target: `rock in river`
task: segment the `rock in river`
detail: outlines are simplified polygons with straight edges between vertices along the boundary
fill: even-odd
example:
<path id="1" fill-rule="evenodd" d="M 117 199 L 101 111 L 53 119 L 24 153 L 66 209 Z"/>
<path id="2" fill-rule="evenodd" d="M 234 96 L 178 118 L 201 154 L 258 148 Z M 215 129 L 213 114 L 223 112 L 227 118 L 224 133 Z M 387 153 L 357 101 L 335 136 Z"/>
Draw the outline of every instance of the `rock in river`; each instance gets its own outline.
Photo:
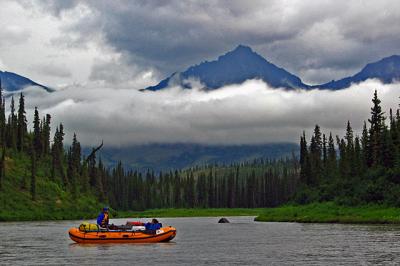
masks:
<path id="1" fill-rule="evenodd" d="M 217 222 L 220 223 L 231 223 L 227 220 L 229 219 L 223 218 L 222 218 Z"/>

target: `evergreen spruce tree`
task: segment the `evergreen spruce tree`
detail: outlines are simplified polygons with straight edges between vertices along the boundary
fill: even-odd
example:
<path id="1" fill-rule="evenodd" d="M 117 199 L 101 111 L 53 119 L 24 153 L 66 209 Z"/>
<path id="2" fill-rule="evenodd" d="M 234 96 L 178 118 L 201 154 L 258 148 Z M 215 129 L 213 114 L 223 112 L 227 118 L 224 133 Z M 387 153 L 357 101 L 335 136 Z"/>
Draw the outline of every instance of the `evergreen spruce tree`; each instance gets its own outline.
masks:
<path id="1" fill-rule="evenodd" d="M 352 165 L 353 167 L 353 173 L 356 177 L 360 177 L 363 172 L 364 172 L 363 155 L 361 149 L 360 139 L 357 135 L 354 141 L 354 154 L 353 159 L 354 161 Z"/>
<path id="2" fill-rule="evenodd" d="M 56 131 L 54 135 L 54 139 L 52 147 L 52 178 L 55 179 L 56 173 L 57 172 L 60 174 L 62 182 L 65 188 L 68 184 L 68 180 L 67 177 L 64 172 L 64 148 L 63 144 L 64 138 L 64 133 L 63 126 L 61 123 L 56 129 Z"/>
<path id="3" fill-rule="evenodd" d="M 325 134 L 323 134 L 322 149 L 323 167 L 325 170 L 327 163 L 327 140 Z"/>
<path id="4" fill-rule="evenodd" d="M 80 143 L 77 139 L 77 137 L 75 133 L 74 132 L 73 139 L 71 149 L 71 158 L 73 162 L 72 163 L 75 170 L 78 174 L 81 170 L 81 147 Z"/>
<path id="5" fill-rule="evenodd" d="M 364 121 L 363 129 L 361 139 L 361 150 L 362 154 L 363 164 L 365 167 L 369 165 L 372 160 L 371 154 L 370 151 L 369 134 L 367 128 L 366 122 Z"/>
<path id="6" fill-rule="evenodd" d="M 57 144 L 60 158 L 60 160 L 62 160 L 64 155 L 64 145 L 63 140 L 64 142 L 64 137 L 65 133 L 64 132 L 64 128 L 62 123 L 60 123 L 59 128 L 59 133 L 56 144 Z"/>
<path id="7" fill-rule="evenodd" d="M 395 167 L 396 169 L 400 169 L 400 111 L 398 108 L 396 112 L 395 123 L 393 127 L 391 127 L 391 129 L 393 141 L 395 148 Z"/>
<path id="8" fill-rule="evenodd" d="M 301 183 L 306 184 L 310 173 L 309 169 L 310 170 L 308 166 L 309 162 L 308 149 L 305 134 L 304 130 L 303 133 L 302 137 L 301 135 L 300 144 L 300 167 L 301 165 L 300 179 Z"/>
<path id="9" fill-rule="evenodd" d="M 385 168 L 390 169 L 394 167 L 396 159 L 395 156 L 395 145 L 394 145 L 392 137 L 389 130 L 385 127 L 383 131 L 381 143 L 382 143 L 382 151 L 381 149 L 382 157 L 382 164 Z"/>
<path id="10" fill-rule="evenodd" d="M 385 128 L 385 120 L 384 113 L 381 107 L 381 102 L 377 95 L 377 91 L 375 89 L 374 98 L 372 99 L 373 105 L 371 109 L 371 118 L 368 120 L 370 124 L 369 136 L 370 138 L 370 145 L 369 150 L 371 154 L 371 160 L 369 163 L 370 166 L 377 166 L 382 164 L 382 148 L 383 132 Z"/>
<path id="11" fill-rule="evenodd" d="M 341 179 L 348 178 L 348 177 L 350 170 L 348 166 L 349 166 L 347 159 L 347 153 L 346 155 L 347 147 L 346 142 L 344 139 L 340 139 L 337 135 L 336 137 L 337 143 L 339 150 L 339 159 L 338 168 L 340 175 Z"/>
<path id="12" fill-rule="evenodd" d="M 24 148 L 25 143 L 25 139 L 27 132 L 27 124 L 25 108 L 24 95 L 21 93 L 20 95 L 17 122 L 17 149 L 21 152 Z"/>
<path id="13" fill-rule="evenodd" d="M 345 137 L 346 145 L 345 157 L 343 161 L 343 164 L 345 168 L 346 174 L 348 176 L 352 177 L 356 174 L 354 172 L 355 168 L 355 164 L 354 166 L 355 161 L 354 146 L 354 136 L 350 121 L 348 121 L 347 124 L 346 129 L 346 133 Z"/>
<path id="14" fill-rule="evenodd" d="M 328 139 L 327 164 L 327 170 L 326 172 L 329 177 L 332 178 L 336 176 L 337 168 L 337 163 L 336 152 L 334 142 L 331 131 Z"/>
<path id="15" fill-rule="evenodd" d="M 322 136 L 319 125 L 316 125 L 314 130 L 314 134 L 312 137 L 310 145 L 310 163 L 311 167 L 310 184 L 315 185 L 319 182 L 322 176 L 323 169 L 321 168 L 323 167 L 322 160 Z"/>
<path id="16" fill-rule="evenodd" d="M 354 137 L 352 128 L 350 124 L 350 121 L 347 122 L 346 131 L 346 136 L 345 136 L 347 151 L 350 153 L 352 153 L 354 148 Z"/>
<path id="17" fill-rule="evenodd" d="M 3 96 L 3 92 L 1 84 L 1 78 L 0 81 L 0 145 L 2 146 L 6 146 L 6 125 L 5 108 L 5 100 Z"/>
<path id="18" fill-rule="evenodd" d="M 15 107 L 14 98 L 12 95 L 11 99 L 10 108 L 10 113 L 8 121 L 7 139 L 8 139 L 9 146 L 12 150 L 16 150 L 17 148 L 17 135 L 18 127 L 17 122 L 17 117 L 15 113 Z"/>
<path id="19" fill-rule="evenodd" d="M 390 131 L 391 140 L 393 147 L 393 151 L 392 151 L 394 159 L 394 168 L 397 164 L 399 158 L 400 159 L 399 155 L 400 143 L 400 133 L 398 125 L 399 121 L 398 122 L 397 115 L 393 117 L 392 109 L 390 109 Z"/>
<path id="20" fill-rule="evenodd" d="M 33 123 L 34 127 L 33 136 L 33 147 L 35 150 L 35 154 L 38 156 L 36 157 L 40 157 L 42 153 L 42 136 L 40 126 L 39 112 L 38 111 L 36 106 L 35 108 L 34 115 L 34 119 Z"/>
<path id="21" fill-rule="evenodd" d="M 41 132 L 42 134 L 42 139 L 41 141 L 43 146 L 42 151 L 43 149 L 43 154 L 46 155 L 50 154 L 50 134 L 51 130 L 50 126 L 51 120 L 51 116 L 50 114 L 46 114 L 42 121 L 43 121 L 43 128 Z"/>

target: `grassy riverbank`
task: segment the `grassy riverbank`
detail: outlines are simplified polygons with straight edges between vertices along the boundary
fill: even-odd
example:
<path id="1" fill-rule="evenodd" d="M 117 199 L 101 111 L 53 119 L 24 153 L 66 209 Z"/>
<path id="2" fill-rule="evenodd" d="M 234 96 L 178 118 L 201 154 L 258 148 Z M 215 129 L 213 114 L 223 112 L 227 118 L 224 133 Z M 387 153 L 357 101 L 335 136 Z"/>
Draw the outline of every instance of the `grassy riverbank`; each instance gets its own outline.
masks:
<path id="1" fill-rule="evenodd" d="M 47 202 L 43 204 L 43 202 L 39 203 L 38 202 L 31 204 L 29 200 L 27 200 L 25 205 L 21 203 L 0 211 L 0 221 L 20 221 L 43 220 L 76 220 L 95 219 L 100 211 L 101 209 L 97 203 L 92 202 L 93 198 L 87 198 L 68 204 L 60 204 L 56 206 Z M 238 208 L 222 208 L 200 209 L 201 208 L 189 209 L 182 208 L 176 209 L 171 208 L 169 209 L 153 209 L 142 211 L 121 211 L 111 210 L 111 219 L 116 218 L 150 218 L 157 217 L 161 218 L 172 217 L 216 217 L 239 216 L 257 216 L 264 212 L 266 209 L 256 208 L 252 209 Z M 9 209 L 12 207 L 16 207 L 13 211 Z M 94 208 L 88 206 L 95 206 Z"/>
<path id="2" fill-rule="evenodd" d="M 112 211 L 111 218 L 147 218 L 158 217 L 162 218 L 171 217 L 215 217 L 238 216 L 257 216 L 254 220 L 262 222 L 289 222 L 312 223 L 344 223 L 367 224 L 400 224 L 400 208 L 387 207 L 379 205 L 373 205 L 354 207 L 346 207 L 329 202 L 327 203 L 318 203 L 306 205 L 290 205 L 274 208 L 254 208 L 250 209 L 242 208 L 204 208 L 186 209 L 182 208 L 178 209 L 153 209 L 142 211 Z M 31 205 L 27 199 L 25 206 L 20 201 L 18 206 L 10 206 L 0 211 L 0 221 L 34 220 L 95 219 L 98 213 L 100 208 L 92 198 L 83 198 L 70 204 L 65 204 L 69 197 L 66 197 L 63 204 L 36 203 Z M 8 201 L 12 203 L 12 196 Z M 14 211 L 9 210 L 14 207 Z"/>
<path id="3" fill-rule="evenodd" d="M 85 211 L 85 206 L 75 208 L 75 212 L 73 206 L 66 206 L 57 208 L 41 205 L 33 206 L 31 205 L 26 207 L 18 206 L 18 211 L 0 211 L 0 221 L 19 221 L 42 220 L 70 220 L 95 219 L 101 208 L 93 209 L 88 207 Z M 158 217 L 162 218 L 171 217 L 216 217 L 239 216 L 257 216 L 264 212 L 265 209 L 252 209 L 236 208 L 230 209 L 226 208 L 198 209 L 174 209 L 154 209 L 142 211 L 111 211 L 111 219 L 116 218 L 149 218 Z"/>
<path id="4" fill-rule="evenodd" d="M 248 209 L 244 208 L 206 208 L 202 209 L 200 208 L 190 209 L 182 208 L 176 209 L 170 208 L 172 209 L 154 209 L 142 211 L 136 211 L 118 212 L 115 218 L 134 218 L 157 217 L 202 217 L 237 216 L 257 216 L 264 212 L 266 209 L 258 208 L 252 208 Z"/>
<path id="5" fill-rule="evenodd" d="M 276 208 L 264 209 L 263 213 L 256 218 L 255 221 L 274 222 L 290 222 L 313 223 L 346 223 L 369 224 L 400 224 L 400 208 L 387 207 L 379 205 L 371 205 L 355 207 L 350 207 L 340 206 L 331 202 L 326 203 L 318 203 L 306 205 L 289 205 Z"/>

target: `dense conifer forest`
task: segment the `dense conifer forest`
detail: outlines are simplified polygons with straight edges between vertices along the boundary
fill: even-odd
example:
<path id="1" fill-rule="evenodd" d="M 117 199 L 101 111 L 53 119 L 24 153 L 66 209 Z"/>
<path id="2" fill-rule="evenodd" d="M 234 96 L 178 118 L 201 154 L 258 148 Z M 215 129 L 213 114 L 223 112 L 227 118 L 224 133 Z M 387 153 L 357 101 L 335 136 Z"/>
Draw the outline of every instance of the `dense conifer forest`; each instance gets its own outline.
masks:
<path id="1" fill-rule="evenodd" d="M 64 190 L 69 191 L 75 196 L 81 193 L 88 192 L 92 187 L 94 191 L 100 191 L 101 185 L 100 176 L 98 174 L 98 166 L 101 170 L 101 161 L 97 166 L 94 152 L 87 158 L 82 159 L 80 142 L 77 139 L 76 134 L 74 134 L 71 146 L 65 151 L 64 138 L 64 129 L 63 124 L 57 125 L 55 131 L 52 141 L 50 136 L 51 130 L 51 115 L 47 114 L 41 119 L 39 117 L 39 111 L 35 107 L 33 123 L 33 130 L 28 131 L 24 96 L 21 92 L 19 98 L 18 111 L 15 110 L 14 96 L 11 97 L 10 108 L 10 112 L 7 121 L 5 117 L 6 110 L 5 105 L 5 99 L 0 91 L 0 98 L 2 103 L 0 109 L 0 144 L 2 152 L 0 166 L 0 189 L 2 189 L 7 175 L 7 168 L 12 167 L 11 163 L 14 157 L 23 156 L 30 158 L 30 179 L 29 186 L 32 200 L 36 200 L 36 185 L 37 167 L 40 166 L 48 180 L 59 184 Z M 24 189 L 25 184 L 21 185 Z"/>
<path id="2" fill-rule="evenodd" d="M 136 210 L 156 208 L 240 208 L 273 207 L 286 202 L 295 191 L 298 182 L 299 170 L 298 161 L 294 158 L 269 161 L 265 160 L 255 160 L 250 163 L 243 163 L 224 166 L 214 165 L 156 174 L 149 171 L 145 174 L 135 171 L 124 172 L 121 163 L 109 173 L 104 171 L 102 173 L 104 180 L 106 195 L 112 205 L 124 210 Z"/>
<path id="3" fill-rule="evenodd" d="M 301 167 L 299 188 L 295 197 L 295 201 L 301 204 L 320 201 L 335 201 L 340 204 L 347 205 L 356 205 L 370 203 L 383 203 L 393 206 L 400 206 L 400 112 L 398 108 L 394 113 L 391 109 L 387 115 L 382 109 L 381 103 L 376 90 L 372 100 L 372 106 L 369 120 L 364 122 L 363 130 L 360 135 L 354 134 L 350 121 L 347 122 L 344 137 L 334 136 L 330 133 L 324 134 L 317 124 L 308 145 L 304 132 L 300 139 L 300 163 Z"/>
<path id="4" fill-rule="evenodd" d="M 67 148 L 64 142 L 64 128 L 62 124 L 55 126 L 53 137 L 51 137 L 51 114 L 46 114 L 40 119 L 39 111 L 35 107 L 32 126 L 30 126 L 26 115 L 24 94 L 20 93 L 17 105 L 13 95 L 6 100 L 0 86 L 0 209 L 0 220 L 37 219 L 61 219 L 90 217 L 97 213 L 100 205 L 98 200 L 99 196 L 98 189 L 99 182 L 96 181 L 98 169 L 93 152 L 90 158 L 82 157 L 80 144 L 75 134 L 71 145 Z M 5 108 L 9 103 L 9 109 Z"/>

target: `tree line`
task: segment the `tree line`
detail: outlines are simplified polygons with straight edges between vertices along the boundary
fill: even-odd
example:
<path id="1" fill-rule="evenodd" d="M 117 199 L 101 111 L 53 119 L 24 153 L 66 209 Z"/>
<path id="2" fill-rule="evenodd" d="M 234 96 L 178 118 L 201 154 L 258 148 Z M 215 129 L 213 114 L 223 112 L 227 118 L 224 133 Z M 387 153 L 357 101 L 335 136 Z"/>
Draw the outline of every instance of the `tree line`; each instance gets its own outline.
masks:
<path id="1" fill-rule="evenodd" d="M 369 122 L 364 121 L 363 129 L 360 135 L 354 133 L 350 121 L 347 122 L 344 137 L 322 134 L 320 127 L 316 125 L 308 145 L 304 131 L 300 139 L 300 188 L 296 195 L 295 200 L 300 203 L 306 203 L 314 201 L 336 201 L 343 204 L 350 205 L 369 203 L 385 203 L 400 207 L 400 113 L 399 108 L 394 112 L 390 109 L 388 117 L 382 109 L 380 100 L 376 90 L 372 100 Z"/>
<path id="2" fill-rule="evenodd" d="M 126 210 L 139 210 L 155 208 L 247 208 L 276 206 L 288 201 L 289 197 L 294 193 L 298 182 L 299 166 L 296 158 L 276 160 L 256 160 L 251 163 L 240 163 L 223 166 L 214 165 L 166 172 L 156 174 L 150 171 L 143 173 L 136 171 L 124 171 L 121 162 L 109 173 L 105 172 L 104 181 L 106 194 L 112 206 Z"/>

